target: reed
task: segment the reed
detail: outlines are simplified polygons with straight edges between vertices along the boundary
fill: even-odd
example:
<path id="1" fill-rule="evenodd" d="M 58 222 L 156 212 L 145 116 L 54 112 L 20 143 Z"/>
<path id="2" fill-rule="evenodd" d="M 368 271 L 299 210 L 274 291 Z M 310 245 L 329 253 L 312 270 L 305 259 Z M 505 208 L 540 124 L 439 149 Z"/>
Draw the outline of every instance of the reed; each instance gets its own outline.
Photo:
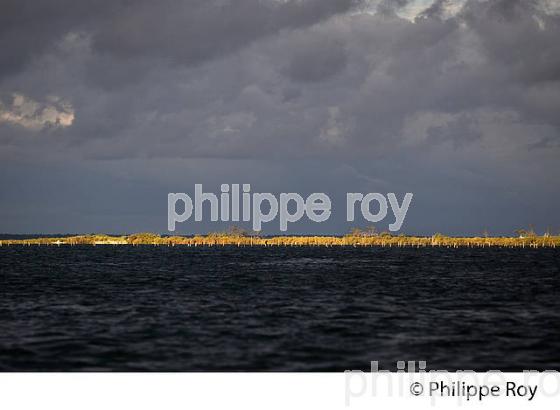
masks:
<path id="1" fill-rule="evenodd" d="M 264 237 L 240 232 L 214 233 L 206 235 L 184 236 L 162 236 L 151 233 L 142 233 L 123 236 L 95 235 L 82 235 L 60 238 L 46 237 L 42 238 L 11 240 L 0 240 L 0 246 L 23 245 L 71 246 L 76 245 L 145 245 L 168 246 L 311 246 L 343 246 L 364 247 L 368 246 L 387 247 L 438 247 L 457 248 L 461 247 L 480 248 L 488 247 L 525 248 L 560 247 L 560 236 L 539 236 L 535 235 L 527 237 L 456 237 L 437 234 L 429 237 L 401 235 L 397 236 L 386 233 L 372 235 L 352 234 L 341 236 L 284 236 Z"/>

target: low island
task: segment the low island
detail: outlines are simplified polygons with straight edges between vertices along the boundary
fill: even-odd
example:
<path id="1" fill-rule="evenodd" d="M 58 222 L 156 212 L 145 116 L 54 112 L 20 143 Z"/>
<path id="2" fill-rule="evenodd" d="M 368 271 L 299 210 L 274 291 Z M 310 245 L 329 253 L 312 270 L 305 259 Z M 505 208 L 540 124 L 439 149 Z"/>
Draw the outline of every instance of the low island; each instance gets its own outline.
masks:
<path id="1" fill-rule="evenodd" d="M 530 247 L 535 248 L 548 247 L 555 248 L 560 245 L 560 236 L 554 236 L 549 234 L 539 235 L 525 231 L 521 232 L 515 237 L 494 237 L 485 235 L 478 237 L 459 237 L 437 234 L 430 236 L 423 236 L 393 235 L 386 232 L 380 233 L 364 231 L 357 229 L 346 235 L 340 236 L 261 236 L 238 229 L 230 229 L 228 232 L 186 236 L 168 236 L 151 233 L 140 233 L 128 235 L 116 236 L 100 234 L 9 239 L 0 240 L 0 246 L 23 245 L 69 246 L 86 245 L 124 245 L 183 246 L 357 246 L 406 247 L 447 247 L 451 248 L 466 247 Z"/>

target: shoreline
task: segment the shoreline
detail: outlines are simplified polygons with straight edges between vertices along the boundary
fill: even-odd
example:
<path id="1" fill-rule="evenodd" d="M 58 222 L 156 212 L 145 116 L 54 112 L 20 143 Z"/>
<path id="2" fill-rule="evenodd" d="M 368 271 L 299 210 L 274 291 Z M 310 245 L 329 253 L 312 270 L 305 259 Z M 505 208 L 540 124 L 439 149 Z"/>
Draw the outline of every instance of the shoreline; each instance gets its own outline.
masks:
<path id="1" fill-rule="evenodd" d="M 527 247 L 538 248 L 546 247 L 553 248 L 560 247 L 560 236 L 497 237 L 451 237 L 437 234 L 430 237 L 410 236 L 394 236 L 386 234 L 363 236 L 348 235 L 342 236 L 282 236 L 264 237 L 244 235 L 218 234 L 187 236 L 162 236 L 155 234 L 145 233 L 122 236 L 96 235 L 81 235 L 65 237 L 44 237 L 28 239 L 14 239 L 0 240 L 0 247 L 17 245 L 32 246 L 47 246 L 106 245 L 121 246 L 132 245 L 175 246 L 308 246 L 348 246 L 413 247 L 446 247 L 450 248 L 469 247 L 490 247 L 523 248 Z"/>

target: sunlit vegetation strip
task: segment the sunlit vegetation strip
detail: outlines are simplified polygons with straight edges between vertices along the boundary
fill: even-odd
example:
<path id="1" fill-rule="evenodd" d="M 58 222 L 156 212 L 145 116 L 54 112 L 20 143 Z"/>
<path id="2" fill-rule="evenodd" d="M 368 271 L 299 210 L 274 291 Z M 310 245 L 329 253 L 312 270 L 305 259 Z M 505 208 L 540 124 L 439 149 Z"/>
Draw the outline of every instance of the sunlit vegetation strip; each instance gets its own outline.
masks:
<path id="1" fill-rule="evenodd" d="M 407 236 L 403 235 L 395 236 L 387 233 L 375 234 L 367 234 L 355 231 L 350 234 L 342 236 L 289 236 L 263 237 L 242 232 L 215 233 L 206 235 L 184 236 L 162 236 L 150 233 L 133 234 L 128 236 L 86 235 L 63 237 L 8 240 L 0 240 L 0 246 L 21 245 L 49 245 L 53 246 L 70 245 L 145 245 L 176 246 L 328 246 L 368 246 L 391 247 L 447 247 L 451 248 L 468 247 L 518 247 L 523 248 L 560 247 L 560 236 L 543 236 L 531 235 L 515 237 L 451 237 L 438 234 L 429 237 Z"/>

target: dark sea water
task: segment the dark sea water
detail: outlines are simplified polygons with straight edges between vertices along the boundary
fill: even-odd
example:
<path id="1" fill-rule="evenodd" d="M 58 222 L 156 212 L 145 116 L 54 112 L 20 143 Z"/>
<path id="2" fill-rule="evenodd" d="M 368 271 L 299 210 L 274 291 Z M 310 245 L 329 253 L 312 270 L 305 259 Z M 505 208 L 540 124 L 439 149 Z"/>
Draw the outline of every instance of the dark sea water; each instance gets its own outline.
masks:
<path id="1" fill-rule="evenodd" d="M 0 248 L 0 371 L 335 371 L 369 369 L 370 361 L 378 360 L 382 369 L 395 370 L 397 360 L 426 360 L 428 369 L 519 370 L 560 369 L 560 249 L 324 248 L 152 247 L 148 246 L 46 247 L 5 246 Z"/>

